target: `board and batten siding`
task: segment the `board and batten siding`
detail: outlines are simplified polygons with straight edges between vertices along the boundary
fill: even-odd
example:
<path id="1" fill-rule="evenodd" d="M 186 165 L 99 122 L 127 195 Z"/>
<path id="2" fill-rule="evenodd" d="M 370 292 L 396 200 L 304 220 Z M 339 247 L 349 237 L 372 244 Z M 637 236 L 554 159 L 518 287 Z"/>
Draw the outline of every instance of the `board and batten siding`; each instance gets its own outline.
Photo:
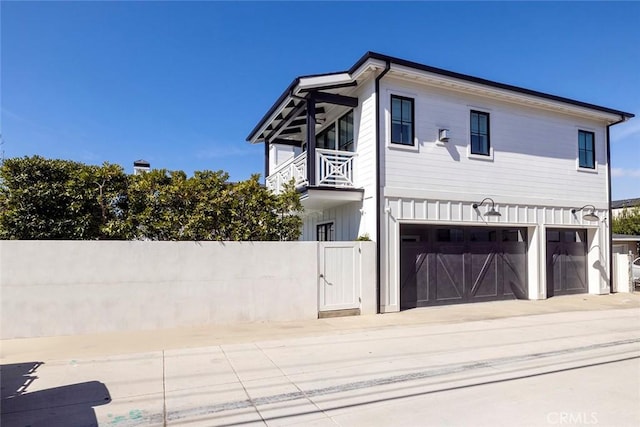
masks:
<path id="1" fill-rule="evenodd" d="M 300 240 L 305 241 L 313 241 L 317 240 L 317 225 L 332 222 L 334 225 L 334 239 L 337 241 L 352 241 L 356 240 L 360 232 L 362 217 L 361 209 L 362 204 L 358 202 L 352 202 L 328 209 L 322 211 L 306 212 L 303 218 L 303 228 Z"/>
<path id="2" fill-rule="evenodd" d="M 385 205 L 382 221 L 381 247 L 383 252 L 381 258 L 381 312 L 399 312 L 400 290 L 400 224 L 440 225 L 444 227 L 479 226 L 527 227 L 528 232 L 527 278 L 529 299 L 546 299 L 546 228 L 587 229 L 587 267 L 588 293 L 595 294 L 605 294 L 609 292 L 608 247 L 609 232 L 607 219 L 608 209 L 599 209 L 594 212 L 601 218 L 599 222 L 585 221 L 580 213 L 572 214 L 570 207 L 557 207 L 509 204 L 496 204 L 496 209 L 501 213 L 501 217 L 485 217 L 481 214 L 487 211 L 487 206 L 480 207 L 476 212 L 471 203 L 462 201 L 387 197 L 384 201 Z"/>
<path id="3" fill-rule="evenodd" d="M 395 78 L 385 78 L 381 90 L 381 106 L 384 125 L 383 141 L 384 147 L 384 176 L 385 194 L 407 195 L 412 190 L 419 190 L 423 197 L 439 199 L 479 200 L 488 196 L 498 201 L 503 197 L 524 204 L 568 206 L 590 203 L 599 208 L 606 208 L 607 202 L 606 125 L 602 123 L 578 117 L 462 93 L 412 83 Z M 390 143 L 390 97 L 393 94 L 415 98 L 415 147 L 406 148 Z M 470 156 L 470 109 L 490 113 L 490 143 L 492 152 L 490 156 Z M 596 170 L 578 168 L 578 129 L 595 133 Z M 451 137 L 447 143 L 438 142 L 438 129 L 449 128 Z"/>

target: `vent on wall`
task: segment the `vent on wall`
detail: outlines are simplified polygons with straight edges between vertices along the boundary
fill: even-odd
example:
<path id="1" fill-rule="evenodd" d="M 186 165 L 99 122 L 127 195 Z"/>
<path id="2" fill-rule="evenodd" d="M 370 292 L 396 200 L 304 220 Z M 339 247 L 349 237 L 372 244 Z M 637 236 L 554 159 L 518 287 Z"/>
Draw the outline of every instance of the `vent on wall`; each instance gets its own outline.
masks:
<path id="1" fill-rule="evenodd" d="M 448 129 L 440 129 L 439 132 L 439 141 L 444 142 L 448 142 L 450 137 L 450 130 Z"/>

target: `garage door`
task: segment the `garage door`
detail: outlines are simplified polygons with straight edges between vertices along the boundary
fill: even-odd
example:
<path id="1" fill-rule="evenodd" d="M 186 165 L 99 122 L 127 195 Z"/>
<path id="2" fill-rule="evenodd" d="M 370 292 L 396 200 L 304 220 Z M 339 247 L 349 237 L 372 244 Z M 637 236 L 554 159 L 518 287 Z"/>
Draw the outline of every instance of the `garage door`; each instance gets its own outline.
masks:
<path id="1" fill-rule="evenodd" d="M 547 267 L 546 271 L 547 277 L 547 297 L 570 294 L 588 293 L 587 280 L 587 259 L 586 230 L 547 229 L 546 235 L 547 247 Z"/>
<path id="2" fill-rule="evenodd" d="M 400 251 L 400 287 L 401 309 L 425 306 L 520 298 L 527 299 L 527 239 L 526 228 L 486 227 L 445 227 L 402 225 L 400 230 L 401 234 Z"/>

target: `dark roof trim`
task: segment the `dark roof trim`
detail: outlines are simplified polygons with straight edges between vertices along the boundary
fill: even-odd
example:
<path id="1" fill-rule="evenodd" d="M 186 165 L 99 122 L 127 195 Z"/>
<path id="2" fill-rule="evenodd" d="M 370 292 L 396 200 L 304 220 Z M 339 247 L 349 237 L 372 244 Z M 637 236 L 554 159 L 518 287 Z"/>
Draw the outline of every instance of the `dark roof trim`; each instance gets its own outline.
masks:
<path id="1" fill-rule="evenodd" d="M 636 198 L 632 199 L 628 199 L 612 201 L 611 204 L 611 208 L 613 209 L 626 208 L 624 207 L 630 208 L 638 206 L 640 206 L 640 198 Z"/>
<path id="2" fill-rule="evenodd" d="M 448 77 L 492 87 L 511 91 L 554 101 L 603 112 L 610 114 L 618 115 L 626 119 L 635 117 L 634 114 L 567 98 L 519 87 L 442 69 L 369 51 L 364 55 L 347 71 L 301 76 L 296 78 L 292 82 L 276 101 L 254 128 L 245 140 L 250 141 L 273 113 L 277 110 L 281 103 L 291 94 L 302 78 L 320 77 L 341 74 L 345 73 L 352 74 L 364 64 L 367 60 L 371 59 L 378 60 L 423 71 L 441 75 Z"/>

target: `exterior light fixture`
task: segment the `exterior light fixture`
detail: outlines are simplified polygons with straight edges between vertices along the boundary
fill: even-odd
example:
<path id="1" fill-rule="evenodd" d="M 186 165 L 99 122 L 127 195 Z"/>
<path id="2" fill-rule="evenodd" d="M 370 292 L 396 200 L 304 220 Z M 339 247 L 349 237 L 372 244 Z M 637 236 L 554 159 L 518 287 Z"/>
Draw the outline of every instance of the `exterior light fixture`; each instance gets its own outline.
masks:
<path id="1" fill-rule="evenodd" d="M 495 202 L 490 198 L 485 198 L 478 204 L 479 203 L 475 203 L 471 206 L 475 209 L 476 209 L 480 206 L 482 206 L 488 199 L 491 203 L 491 207 L 489 211 L 484 214 L 484 216 L 491 217 L 491 216 L 495 217 L 499 217 L 502 215 L 497 211 L 495 209 Z"/>
<path id="2" fill-rule="evenodd" d="M 439 129 L 439 141 L 444 142 L 448 142 L 450 138 L 450 133 L 449 129 Z"/>
<path id="3" fill-rule="evenodd" d="M 571 213 L 575 215 L 577 211 L 578 212 L 586 209 L 591 210 L 583 215 L 583 219 L 589 221 L 597 221 L 600 219 L 595 213 L 595 207 L 592 205 L 586 205 L 578 209 L 575 208 L 571 209 Z"/>

